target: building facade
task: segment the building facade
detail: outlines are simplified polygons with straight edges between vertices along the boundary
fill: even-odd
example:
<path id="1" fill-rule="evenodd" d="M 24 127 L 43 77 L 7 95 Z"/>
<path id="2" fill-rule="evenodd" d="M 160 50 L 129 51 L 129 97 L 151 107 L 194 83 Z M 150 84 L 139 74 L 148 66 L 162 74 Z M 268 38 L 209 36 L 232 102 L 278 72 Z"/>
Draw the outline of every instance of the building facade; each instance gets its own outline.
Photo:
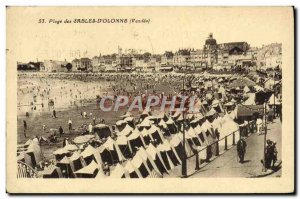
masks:
<path id="1" fill-rule="evenodd" d="M 258 69 L 262 69 L 273 68 L 277 67 L 282 68 L 282 44 L 280 43 L 274 43 L 267 45 L 263 45 L 262 47 L 258 49 L 257 54 L 257 63 Z"/>
<path id="2" fill-rule="evenodd" d="M 68 72 L 68 70 L 66 66 L 67 66 L 68 62 L 66 61 L 50 60 L 46 60 L 44 61 L 44 65 L 43 67 L 44 71 L 42 72 Z"/>
<path id="3" fill-rule="evenodd" d="M 92 60 L 88 58 L 81 58 L 79 59 L 74 59 L 72 62 L 72 71 L 92 71 L 93 69 L 92 64 Z"/>

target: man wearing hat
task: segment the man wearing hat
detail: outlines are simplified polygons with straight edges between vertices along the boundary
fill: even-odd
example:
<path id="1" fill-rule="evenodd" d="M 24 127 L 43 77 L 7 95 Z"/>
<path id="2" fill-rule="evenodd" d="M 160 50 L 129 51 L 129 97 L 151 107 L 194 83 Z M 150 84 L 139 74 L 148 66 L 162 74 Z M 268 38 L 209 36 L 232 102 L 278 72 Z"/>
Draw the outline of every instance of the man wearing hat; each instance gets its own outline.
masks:
<path id="1" fill-rule="evenodd" d="M 277 160 L 277 154 L 276 143 L 268 139 L 267 142 L 265 158 L 265 162 L 266 162 L 265 166 L 267 169 L 271 169 L 275 164 Z"/>
<path id="2" fill-rule="evenodd" d="M 244 137 L 240 137 L 242 138 L 237 142 L 237 150 L 238 156 L 240 160 L 239 162 L 242 163 L 244 162 L 244 158 L 246 151 L 246 149 L 247 145 Z"/>

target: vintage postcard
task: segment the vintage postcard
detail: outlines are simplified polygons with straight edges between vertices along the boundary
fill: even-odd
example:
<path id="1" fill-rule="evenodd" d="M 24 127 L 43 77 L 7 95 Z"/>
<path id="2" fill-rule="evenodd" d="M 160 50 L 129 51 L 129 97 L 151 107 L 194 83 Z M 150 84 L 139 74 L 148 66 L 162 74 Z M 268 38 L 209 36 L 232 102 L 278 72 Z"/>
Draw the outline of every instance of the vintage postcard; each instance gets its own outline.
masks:
<path id="1" fill-rule="evenodd" d="M 7 129 L 6 133 L 7 151 L 7 192 L 12 193 L 151 193 L 185 193 L 189 194 L 216 193 L 294 193 L 294 7 L 288 7 L 37 7 L 21 7 L 7 6 L 6 11 L 7 105 Z"/>

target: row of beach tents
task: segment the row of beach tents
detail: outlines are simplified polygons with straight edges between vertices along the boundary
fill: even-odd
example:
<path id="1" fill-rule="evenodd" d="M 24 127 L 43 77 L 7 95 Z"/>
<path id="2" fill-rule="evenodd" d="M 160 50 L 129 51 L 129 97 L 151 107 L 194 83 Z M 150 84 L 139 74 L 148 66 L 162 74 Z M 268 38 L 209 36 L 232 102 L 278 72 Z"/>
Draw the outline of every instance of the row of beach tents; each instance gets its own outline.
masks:
<path id="1" fill-rule="evenodd" d="M 85 139 L 85 144 L 94 137 L 90 135 L 80 136 L 81 138 L 74 139 L 74 144 L 70 144 L 54 152 L 59 167 L 68 173 L 68 177 L 86 177 L 86 175 L 95 177 L 96 169 L 90 169 L 98 167 L 98 171 L 102 171 L 102 165 L 106 163 L 115 167 L 111 174 L 113 177 L 115 172 L 124 170 L 124 176 L 144 176 L 152 174 L 152 166 L 157 174 L 162 175 L 164 170 L 169 170 L 180 164 L 183 151 L 183 147 L 182 143 L 183 139 L 182 133 L 178 132 L 165 136 L 165 129 L 171 127 L 176 128 L 175 123 L 181 121 L 181 115 L 174 117 L 168 117 L 165 115 L 157 121 L 153 121 L 154 118 L 149 115 L 133 128 L 129 123 L 117 122 L 118 133 L 116 139 L 112 139 L 111 137 L 107 137 L 106 141 L 99 147 L 95 148 L 89 145 L 82 150 L 80 150 L 82 143 L 76 141 Z M 189 128 L 186 131 L 186 135 L 187 145 L 185 150 L 188 156 L 193 154 L 193 148 L 196 147 L 199 149 L 203 148 L 212 143 L 216 140 L 215 131 L 219 133 L 221 138 L 239 130 L 239 125 L 234 122 L 235 111 L 222 117 L 215 118 L 211 124 L 207 119 L 201 123 L 202 116 L 191 119 Z M 158 161 L 153 151 L 159 151 L 159 156 L 164 164 L 157 163 L 156 167 L 148 163 L 141 166 L 147 168 L 132 175 L 132 167 L 135 171 L 140 168 L 141 157 L 144 163 L 148 160 L 144 158 L 149 156 Z M 199 153 L 201 159 L 206 159 L 206 153 Z M 57 168 L 50 168 L 52 172 L 56 173 Z M 225 144 L 223 139 L 219 144 L 221 146 Z M 148 152 L 146 157 L 144 151 Z M 46 175 L 52 173 L 48 171 Z"/>

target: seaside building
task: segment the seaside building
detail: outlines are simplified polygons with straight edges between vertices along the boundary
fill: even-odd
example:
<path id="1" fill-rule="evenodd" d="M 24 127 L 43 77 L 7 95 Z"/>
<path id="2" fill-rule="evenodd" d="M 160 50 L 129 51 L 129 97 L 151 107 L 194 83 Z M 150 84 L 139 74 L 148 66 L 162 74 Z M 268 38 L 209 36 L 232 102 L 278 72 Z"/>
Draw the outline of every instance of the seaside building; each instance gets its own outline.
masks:
<path id="1" fill-rule="evenodd" d="M 92 60 L 88 58 L 81 58 L 79 59 L 74 59 L 72 62 L 72 71 L 92 71 L 93 69 L 92 64 Z"/>
<path id="2" fill-rule="evenodd" d="M 51 60 L 45 60 L 43 66 L 42 71 L 45 72 L 66 72 L 68 71 L 67 67 L 66 67 L 69 62 L 68 63 L 65 59 L 65 61 Z"/>

